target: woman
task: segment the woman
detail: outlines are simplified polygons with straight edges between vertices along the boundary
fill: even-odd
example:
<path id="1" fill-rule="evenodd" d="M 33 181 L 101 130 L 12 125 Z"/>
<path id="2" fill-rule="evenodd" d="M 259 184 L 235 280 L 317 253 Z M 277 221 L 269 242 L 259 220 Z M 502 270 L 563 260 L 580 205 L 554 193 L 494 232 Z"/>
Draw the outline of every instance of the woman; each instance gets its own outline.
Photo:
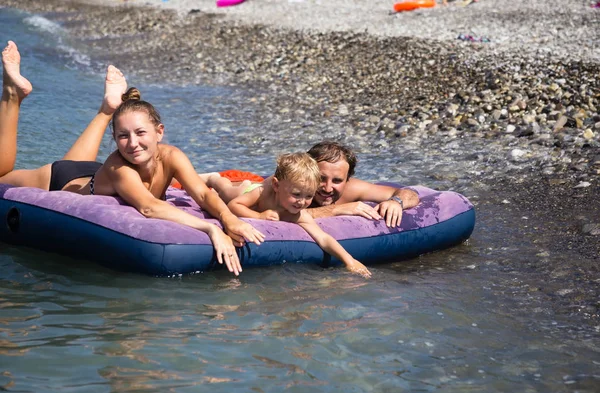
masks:
<path id="1" fill-rule="evenodd" d="M 32 90 L 32 84 L 20 74 L 20 55 L 14 42 L 10 41 L 2 53 L 3 75 L 3 85 L 0 111 L 0 182 L 17 186 L 35 187 L 47 190 L 63 190 L 81 194 L 118 195 L 147 217 L 169 220 L 195 228 L 206 233 L 210 238 L 215 249 L 218 263 L 225 263 L 230 271 L 237 275 L 242 269 L 233 243 L 242 246 L 245 240 L 260 244 L 264 239 L 264 235 L 232 214 L 216 193 L 211 191 L 197 174 L 187 156 L 175 147 L 160 143 L 164 134 L 164 126 L 161 122 L 159 114 L 151 104 L 141 100 L 138 89 L 132 88 L 124 94 L 127 84 L 122 73 L 112 65 L 108 67 L 105 84 L 105 95 L 99 112 L 66 154 L 62 160 L 31 170 L 15 170 L 18 117 L 21 103 Z M 176 179 L 197 203 L 220 221 L 228 235 L 217 226 L 187 213 L 164 201 L 165 193 L 172 179 Z M 95 162 L 104 131 L 112 118 L 113 138 L 117 144 L 117 150 L 110 155 L 104 164 Z"/>

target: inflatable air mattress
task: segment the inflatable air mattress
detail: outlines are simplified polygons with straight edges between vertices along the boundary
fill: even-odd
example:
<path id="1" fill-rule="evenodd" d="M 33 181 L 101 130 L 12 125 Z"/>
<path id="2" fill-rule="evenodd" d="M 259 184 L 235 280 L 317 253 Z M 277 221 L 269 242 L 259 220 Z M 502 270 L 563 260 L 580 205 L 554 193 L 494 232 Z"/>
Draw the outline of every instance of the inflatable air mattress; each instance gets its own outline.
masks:
<path id="1" fill-rule="evenodd" d="M 169 221 L 147 218 L 117 197 L 99 196 L 84 196 L 64 191 L 46 191 L 34 188 L 0 185 L 0 242 L 56 253 L 97 263 L 112 269 L 158 276 L 193 273 L 223 267 L 216 262 L 211 243 L 206 233 Z M 459 244 L 469 238 L 475 225 L 475 212 L 472 204 L 463 195 L 448 191 L 440 192 L 424 187 L 409 187 L 419 193 L 421 203 L 416 207 L 405 210 L 400 228 L 388 228 L 383 221 L 376 221 L 354 216 L 345 216 L 317 219 L 318 224 L 335 238 L 357 259 L 367 265 L 406 259 Z M 259 246 L 249 244 L 237 249 L 243 268 L 291 263 L 311 263 L 328 266 L 342 263 L 324 252 L 303 229 L 295 224 L 244 218 L 267 236 L 265 242 Z M 210 217 L 182 190 L 168 188 L 167 201 L 181 209 L 219 225 L 218 221 Z"/>

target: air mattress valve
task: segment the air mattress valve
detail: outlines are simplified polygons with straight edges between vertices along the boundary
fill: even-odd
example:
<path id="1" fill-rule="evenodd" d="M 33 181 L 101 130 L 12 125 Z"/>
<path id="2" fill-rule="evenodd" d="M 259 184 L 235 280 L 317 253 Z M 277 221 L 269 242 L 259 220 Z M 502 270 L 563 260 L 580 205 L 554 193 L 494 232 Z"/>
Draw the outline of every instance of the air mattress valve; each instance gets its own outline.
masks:
<path id="1" fill-rule="evenodd" d="M 6 219 L 8 228 L 9 228 L 12 233 L 17 233 L 20 225 L 20 213 L 17 207 L 11 207 L 7 213 Z"/>

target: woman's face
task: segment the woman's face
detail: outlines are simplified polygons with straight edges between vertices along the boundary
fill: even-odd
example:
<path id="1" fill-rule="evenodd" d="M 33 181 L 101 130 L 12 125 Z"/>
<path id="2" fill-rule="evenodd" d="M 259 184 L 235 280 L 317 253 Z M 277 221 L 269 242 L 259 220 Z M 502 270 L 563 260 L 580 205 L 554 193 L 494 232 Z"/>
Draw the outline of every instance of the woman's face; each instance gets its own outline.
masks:
<path id="1" fill-rule="evenodd" d="M 142 111 L 132 112 L 122 113 L 114 122 L 114 137 L 119 151 L 124 158 L 129 162 L 135 165 L 141 165 L 147 163 L 155 157 L 158 150 L 158 143 L 162 140 L 164 129 L 164 125 L 155 126 L 150 120 L 148 114 Z"/>

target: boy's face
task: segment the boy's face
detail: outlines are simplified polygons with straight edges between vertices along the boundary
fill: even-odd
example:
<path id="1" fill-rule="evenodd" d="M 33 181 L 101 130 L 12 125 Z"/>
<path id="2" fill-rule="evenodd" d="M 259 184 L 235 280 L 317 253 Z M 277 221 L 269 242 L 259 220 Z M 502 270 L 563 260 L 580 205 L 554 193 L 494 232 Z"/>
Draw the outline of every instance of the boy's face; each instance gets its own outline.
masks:
<path id="1" fill-rule="evenodd" d="M 310 206 L 316 190 L 304 182 L 294 182 L 287 180 L 280 180 L 274 179 L 273 186 L 276 192 L 276 196 L 279 206 L 280 206 L 291 214 L 298 214 L 301 210 Z"/>

